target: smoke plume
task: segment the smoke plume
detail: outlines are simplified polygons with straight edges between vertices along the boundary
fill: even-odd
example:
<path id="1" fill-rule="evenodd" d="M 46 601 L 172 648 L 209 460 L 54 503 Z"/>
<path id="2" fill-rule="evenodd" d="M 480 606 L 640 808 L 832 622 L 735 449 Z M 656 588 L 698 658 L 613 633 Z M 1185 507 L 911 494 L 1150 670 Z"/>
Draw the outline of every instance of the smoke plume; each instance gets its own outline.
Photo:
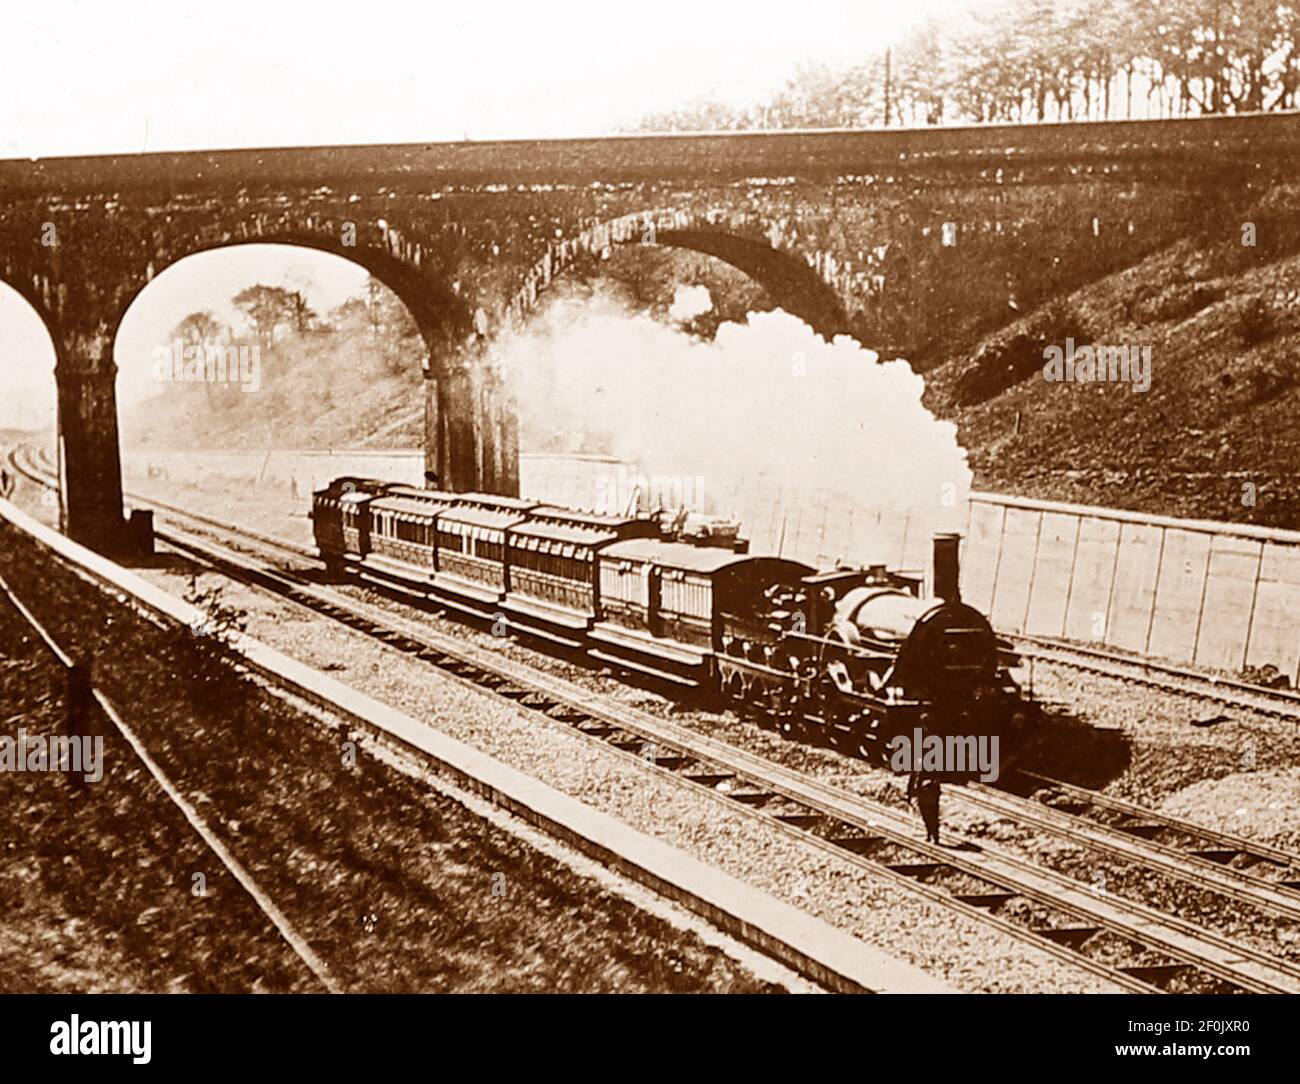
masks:
<path id="1" fill-rule="evenodd" d="M 897 524 L 908 522 L 907 534 L 923 546 L 933 530 L 963 528 L 971 474 L 953 424 L 937 420 L 921 403 L 924 382 L 903 360 L 886 361 L 848 336 L 828 342 L 795 317 L 781 310 L 749 315 L 743 323 L 722 323 L 713 341 L 704 341 L 597 292 L 592 297 L 553 299 L 523 331 L 501 341 L 499 359 L 518 395 L 522 450 L 611 455 L 630 462 L 647 479 L 687 479 L 679 489 L 695 507 L 746 520 L 776 502 L 786 516 L 791 505 L 858 523 L 840 552 L 798 556 L 899 561 Z M 669 316 L 686 322 L 712 305 L 704 286 L 678 289 Z M 823 529 L 814 542 L 804 538 L 801 548 L 831 547 Z M 755 552 L 791 546 L 775 544 L 763 545 L 754 531 Z"/>

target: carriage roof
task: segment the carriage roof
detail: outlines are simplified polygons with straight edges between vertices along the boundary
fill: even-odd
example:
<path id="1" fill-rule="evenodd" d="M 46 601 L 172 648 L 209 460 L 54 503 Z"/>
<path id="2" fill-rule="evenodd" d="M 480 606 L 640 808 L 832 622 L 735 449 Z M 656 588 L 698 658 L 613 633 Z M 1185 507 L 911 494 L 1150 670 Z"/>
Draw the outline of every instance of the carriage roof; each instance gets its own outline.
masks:
<path id="1" fill-rule="evenodd" d="M 374 501 L 370 507 L 376 512 L 389 511 L 397 513 L 405 517 L 430 524 L 444 507 L 432 502 L 415 500 L 410 498 L 397 496 L 387 496 Z"/>
<path id="2" fill-rule="evenodd" d="M 666 542 L 653 539 L 633 539 L 609 545 L 601 553 L 602 560 L 622 560 L 640 563 L 653 563 L 662 567 L 711 575 L 729 571 L 740 571 L 740 566 L 748 564 L 756 570 L 780 571 L 801 577 L 812 571 L 810 567 L 799 562 L 771 556 L 757 556 L 718 547 L 703 547 L 680 542 Z"/>
<path id="3" fill-rule="evenodd" d="M 560 523 L 543 520 L 529 519 L 511 528 L 511 537 L 518 546 L 528 539 L 539 539 L 585 546 L 594 546 L 618 540 L 619 535 L 615 530 L 601 529 L 595 525 Z"/>
<path id="4" fill-rule="evenodd" d="M 455 506 L 442 511 L 438 515 L 439 528 L 448 525 L 456 525 L 485 528 L 495 530 L 503 530 L 521 523 L 526 517 L 526 511 L 521 509 L 465 506 Z"/>
<path id="5" fill-rule="evenodd" d="M 349 493 L 360 492 L 367 495 L 388 491 L 391 487 L 391 483 L 379 479 L 359 476 L 343 476 L 331 480 L 324 488 L 314 491 L 313 495 L 317 497 L 340 497 Z"/>

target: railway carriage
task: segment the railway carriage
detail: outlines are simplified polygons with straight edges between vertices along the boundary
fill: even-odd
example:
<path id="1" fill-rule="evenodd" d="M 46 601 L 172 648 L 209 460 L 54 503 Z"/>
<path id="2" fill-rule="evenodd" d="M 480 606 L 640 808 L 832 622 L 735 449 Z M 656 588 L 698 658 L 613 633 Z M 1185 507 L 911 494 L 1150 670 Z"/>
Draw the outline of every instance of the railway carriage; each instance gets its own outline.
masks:
<path id="1" fill-rule="evenodd" d="M 346 560 L 359 561 L 369 549 L 370 525 L 369 503 L 392 488 L 391 483 L 371 478 L 348 476 L 335 479 L 325 488 L 313 493 L 312 514 L 314 539 L 328 570 L 334 574 L 340 573 Z"/>
<path id="2" fill-rule="evenodd" d="M 660 529 L 656 519 L 643 515 L 620 517 L 546 507 L 534 510 L 529 519 L 505 532 L 509 584 L 503 605 L 515 625 L 573 648 L 581 647 L 597 615 L 599 583 L 596 573 L 596 559 L 604 547 L 625 539 L 656 536 Z"/>
<path id="3" fill-rule="evenodd" d="M 417 495 L 394 491 L 371 502 L 371 550 L 366 559 L 367 565 L 401 576 L 413 571 L 426 577 L 432 576 L 436 566 L 436 521 L 438 513 L 454 506 L 457 498 L 453 495 L 430 492 Z"/>
<path id="4" fill-rule="evenodd" d="M 494 616 L 499 610 L 507 591 L 506 534 L 509 529 L 523 523 L 539 505 L 534 502 L 477 494 L 466 494 L 455 505 L 437 515 L 436 534 L 437 556 L 433 584 L 437 593 L 451 603 L 486 616 Z"/>
<path id="5" fill-rule="evenodd" d="M 808 566 L 781 558 L 751 556 L 728 549 L 649 539 L 638 539 L 606 546 L 598 556 L 600 618 L 591 630 L 592 656 L 689 686 L 703 685 L 713 677 L 712 659 L 721 647 L 727 614 L 746 608 L 746 600 L 774 583 L 794 583 L 812 571 Z"/>

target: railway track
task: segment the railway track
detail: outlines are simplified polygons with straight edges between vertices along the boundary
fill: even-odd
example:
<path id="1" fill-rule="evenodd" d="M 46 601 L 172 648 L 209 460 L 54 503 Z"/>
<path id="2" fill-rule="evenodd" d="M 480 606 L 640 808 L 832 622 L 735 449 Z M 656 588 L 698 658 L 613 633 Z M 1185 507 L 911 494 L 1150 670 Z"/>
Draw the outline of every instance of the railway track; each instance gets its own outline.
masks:
<path id="1" fill-rule="evenodd" d="M 1146 660 L 1079 644 L 1021 634 L 1005 634 L 1023 657 L 1173 692 L 1181 693 L 1300 722 L 1300 691 L 1263 686 L 1224 676 L 1208 674 L 1152 660 Z M 219 530 L 240 533 L 262 544 L 303 559 L 315 561 L 319 558 L 315 550 L 241 528 L 212 517 L 143 495 L 127 494 L 132 500 Z M 8 457 L 18 470 L 34 481 L 39 481 L 30 471 L 44 476 L 39 483 L 44 485 L 54 475 L 48 461 L 24 471 L 17 463 L 17 449 L 11 449 Z"/>
<path id="2" fill-rule="evenodd" d="M 182 532 L 160 529 L 161 540 L 200 564 L 362 632 L 438 668 L 454 680 L 510 700 L 544 720 L 641 763 L 647 770 L 667 774 L 792 836 L 1102 976 L 1122 988 L 1141 992 L 1299 992 L 1300 967 L 1134 901 L 1098 894 L 1068 876 L 991 849 L 956 851 L 923 842 L 910 818 L 729 745 L 592 694 L 576 686 L 309 581 L 320 565 L 311 551 L 160 502 L 146 503 L 239 541 L 244 552 Z M 1204 854 L 1187 853 L 1133 833 L 1089 823 L 1082 818 L 997 792 L 978 791 L 976 799 L 1005 815 L 1095 849 L 1141 863 L 1207 889 L 1229 894 L 1291 918 L 1298 910 L 1294 885 L 1246 876 Z M 48 476 L 11 452 L 14 468 L 39 484 L 50 485 Z M 1196 827 L 1163 817 L 1167 830 L 1190 830 Z M 276 566 L 287 556 L 306 563 L 302 568 Z M 1250 853 L 1247 841 L 1231 840 L 1236 853 Z M 1289 854 L 1282 868 L 1295 868 Z M 1281 866 L 1280 851 L 1269 860 Z M 1157 816 L 1133 807 L 1139 816 Z"/>
<path id="3" fill-rule="evenodd" d="M 269 923 L 321 986 L 329 993 L 343 993 L 344 989 L 323 960 L 294 926 L 291 921 L 212 828 L 200 812 L 167 775 L 113 703 L 87 679 L 88 692 L 99 713 L 113 725 L 134 753 L 158 788 L 176 808 L 210 852 L 263 913 Z M 4 577 L 0 575 L 0 605 L 6 605 L 17 614 L 58 666 L 70 673 L 78 669 L 76 662 L 35 615 L 16 595 Z"/>
<path id="4" fill-rule="evenodd" d="M 1300 921 L 1300 856 L 1213 831 L 1043 776 L 1031 775 L 1044 789 L 1049 800 L 1025 798 L 977 783 L 968 785 L 960 793 L 958 800 L 1116 859 L 1135 862 L 1143 867 L 1292 921 Z M 1260 865 L 1273 876 L 1262 876 L 1250 870 Z M 1250 869 L 1230 865 L 1245 860 Z M 1095 818 L 1108 813 L 1114 814 L 1114 820 Z"/>
<path id="5" fill-rule="evenodd" d="M 1009 637 L 1023 658 L 1053 664 L 1211 701 L 1300 722 L 1300 694 L 1290 689 L 1271 688 L 1231 678 L 1202 673 L 1173 665 L 1131 657 L 1100 649 L 1043 638 L 1014 634 Z"/>

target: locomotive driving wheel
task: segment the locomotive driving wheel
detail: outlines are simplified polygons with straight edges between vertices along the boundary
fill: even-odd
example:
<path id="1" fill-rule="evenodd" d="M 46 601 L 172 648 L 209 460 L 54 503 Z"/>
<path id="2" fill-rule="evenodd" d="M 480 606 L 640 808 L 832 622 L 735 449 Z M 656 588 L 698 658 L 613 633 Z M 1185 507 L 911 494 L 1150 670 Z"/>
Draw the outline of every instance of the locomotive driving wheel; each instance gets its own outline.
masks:
<path id="1" fill-rule="evenodd" d="M 851 725 L 852 740 L 851 745 L 854 754 L 865 761 L 877 761 L 882 755 L 882 747 L 879 741 L 878 731 L 878 721 L 868 712 L 862 712 L 854 716 Z"/>
<path id="2" fill-rule="evenodd" d="M 848 754 L 854 754 L 857 739 L 854 729 L 849 725 L 832 721 L 826 728 L 828 744 L 837 751 Z"/>

